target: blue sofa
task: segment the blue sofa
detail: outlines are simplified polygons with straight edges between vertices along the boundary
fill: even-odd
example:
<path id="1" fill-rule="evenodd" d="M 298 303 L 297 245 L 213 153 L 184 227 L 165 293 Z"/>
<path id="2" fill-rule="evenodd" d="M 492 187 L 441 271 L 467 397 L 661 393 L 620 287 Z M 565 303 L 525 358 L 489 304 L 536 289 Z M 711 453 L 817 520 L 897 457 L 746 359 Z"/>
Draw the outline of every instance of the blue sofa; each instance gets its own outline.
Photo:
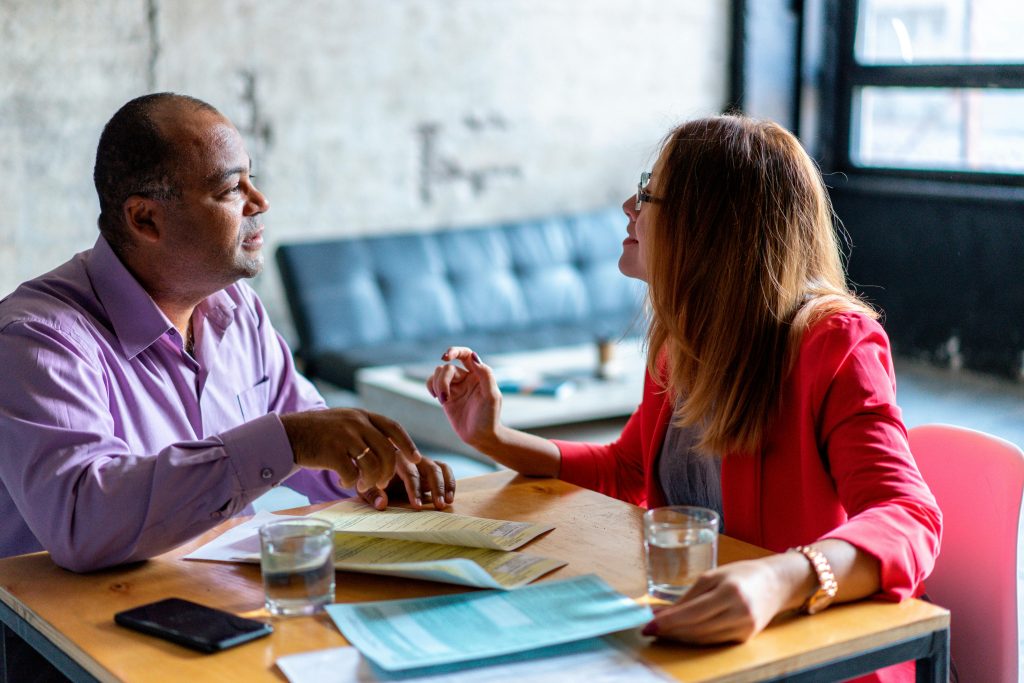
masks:
<path id="1" fill-rule="evenodd" d="M 420 363 L 438 360 L 445 347 L 455 344 L 469 345 L 484 355 L 591 342 L 599 337 L 614 338 L 641 331 L 643 284 L 622 275 L 616 268 L 627 221 L 619 208 L 592 213 L 539 219 L 499 225 L 378 236 L 346 237 L 278 246 L 276 257 L 299 340 L 297 354 L 307 375 L 351 390 L 355 388 L 355 372 L 362 367 L 410 362 Z"/>

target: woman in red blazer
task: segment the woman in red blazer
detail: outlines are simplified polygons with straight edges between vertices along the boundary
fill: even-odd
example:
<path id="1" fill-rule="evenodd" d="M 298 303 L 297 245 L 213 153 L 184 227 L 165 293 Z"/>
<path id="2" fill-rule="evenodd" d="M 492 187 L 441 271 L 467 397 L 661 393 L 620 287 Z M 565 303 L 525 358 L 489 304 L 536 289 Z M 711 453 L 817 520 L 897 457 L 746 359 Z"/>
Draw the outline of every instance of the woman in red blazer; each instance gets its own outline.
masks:
<path id="1" fill-rule="evenodd" d="M 820 611 L 831 602 L 875 596 L 896 600 L 919 594 L 940 547 L 941 515 L 912 458 L 896 397 L 889 343 L 875 312 L 847 289 L 831 208 L 819 172 L 793 135 L 774 124 L 731 115 L 686 122 L 668 134 L 655 166 L 623 206 L 628 222 L 619 268 L 626 275 L 647 281 L 651 312 L 648 369 L 643 400 L 616 442 L 604 445 L 550 441 L 505 427 L 500 421 L 501 396 L 490 368 L 468 347 L 451 347 L 442 358 L 464 365 L 440 365 L 427 383 L 460 437 L 504 465 L 529 475 L 554 476 L 645 507 L 717 501 L 726 534 L 778 552 L 764 559 L 728 564 L 705 573 L 676 604 L 657 611 L 644 633 L 698 643 L 742 642 L 762 630 L 775 615 L 788 610 Z M 913 663 L 877 672 L 874 680 L 911 680 Z"/>

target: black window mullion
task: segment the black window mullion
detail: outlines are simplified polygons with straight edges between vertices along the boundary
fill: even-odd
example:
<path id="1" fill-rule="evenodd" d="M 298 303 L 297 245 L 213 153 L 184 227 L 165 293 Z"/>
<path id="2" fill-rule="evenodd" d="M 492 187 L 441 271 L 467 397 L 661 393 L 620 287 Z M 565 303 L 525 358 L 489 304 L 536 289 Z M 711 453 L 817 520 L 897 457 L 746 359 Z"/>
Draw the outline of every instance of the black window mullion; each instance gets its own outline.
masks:
<path id="1" fill-rule="evenodd" d="M 834 56 L 836 68 L 834 126 L 831 168 L 836 169 L 846 169 L 852 166 L 850 151 L 853 102 L 853 86 L 851 75 L 856 65 L 854 57 L 854 43 L 857 23 L 858 3 L 854 1 L 832 0 L 826 7 L 826 11 L 834 14 L 827 19 L 829 27 L 835 27 L 835 33 L 828 37 L 834 40 L 835 49 Z"/>
<path id="2" fill-rule="evenodd" d="M 870 66 L 852 63 L 848 67 L 847 75 L 849 86 L 933 87 L 950 88 L 1024 88 L 1024 65 L 972 65 Z"/>

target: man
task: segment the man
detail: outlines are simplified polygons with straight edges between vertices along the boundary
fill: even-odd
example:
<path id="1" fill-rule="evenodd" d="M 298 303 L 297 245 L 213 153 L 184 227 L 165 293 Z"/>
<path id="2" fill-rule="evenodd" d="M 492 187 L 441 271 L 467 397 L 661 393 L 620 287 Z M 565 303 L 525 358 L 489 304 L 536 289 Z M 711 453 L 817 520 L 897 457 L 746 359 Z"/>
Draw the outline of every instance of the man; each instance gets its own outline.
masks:
<path id="1" fill-rule="evenodd" d="M 381 509 L 389 502 L 386 490 L 404 491 L 418 508 L 428 493 L 439 510 L 451 502 L 455 485 L 449 467 L 422 457 L 404 430 L 387 417 L 353 409 L 328 409 L 314 387 L 295 371 L 289 349 L 273 328 L 257 295 L 239 279 L 255 276 L 263 268 L 263 215 L 270 205 L 254 184 L 249 155 L 235 126 L 210 105 L 185 96 L 163 93 L 140 97 L 123 106 L 106 125 L 98 145 L 94 178 L 100 201 L 99 236 L 95 245 L 50 273 L 25 283 L 0 303 L 0 363 L 6 376 L 0 387 L 0 557 L 46 549 L 58 565 L 80 572 L 147 558 L 173 548 L 247 508 L 251 501 L 282 482 L 316 502 L 352 495 L 337 484 L 356 488 L 363 499 Z"/>

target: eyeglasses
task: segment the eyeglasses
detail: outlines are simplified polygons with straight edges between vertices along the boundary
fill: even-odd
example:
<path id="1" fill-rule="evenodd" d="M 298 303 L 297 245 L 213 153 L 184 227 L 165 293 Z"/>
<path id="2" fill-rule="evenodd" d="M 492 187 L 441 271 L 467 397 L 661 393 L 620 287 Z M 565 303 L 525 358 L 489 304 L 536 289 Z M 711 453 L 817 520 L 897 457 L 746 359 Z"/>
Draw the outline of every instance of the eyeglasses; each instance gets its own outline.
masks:
<path id="1" fill-rule="evenodd" d="M 658 203 L 661 201 L 646 191 L 650 183 L 652 175 L 650 172 L 643 172 L 640 177 L 640 180 L 637 187 L 636 196 L 635 211 L 640 211 L 643 203 Z"/>

